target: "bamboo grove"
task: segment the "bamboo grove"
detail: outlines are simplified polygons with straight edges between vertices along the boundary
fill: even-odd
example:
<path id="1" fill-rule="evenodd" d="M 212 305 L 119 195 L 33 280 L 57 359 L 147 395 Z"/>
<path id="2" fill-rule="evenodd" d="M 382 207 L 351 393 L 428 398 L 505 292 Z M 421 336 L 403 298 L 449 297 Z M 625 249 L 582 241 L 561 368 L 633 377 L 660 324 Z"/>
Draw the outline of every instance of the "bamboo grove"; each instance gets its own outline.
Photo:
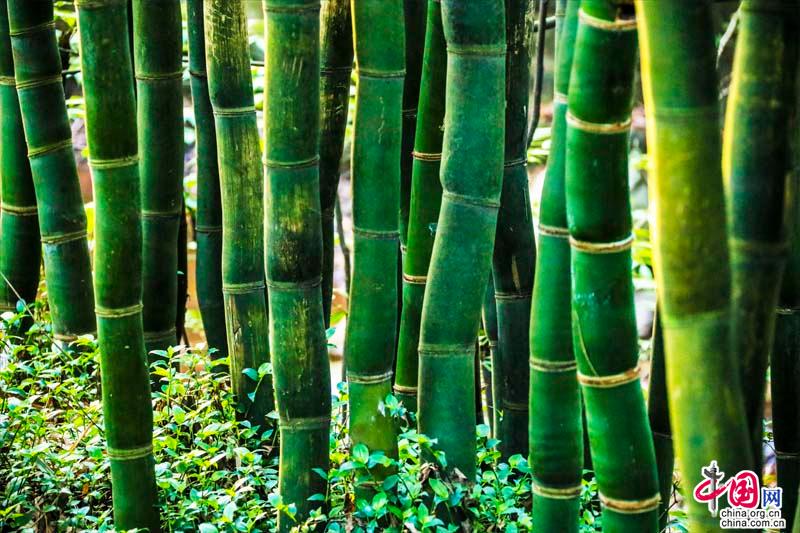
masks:
<path id="1" fill-rule="evenodd" d="M 533 532 L 578 532 L 589 480 L 596 485 L 603 532 L 667 532 L 673 507 L 686 508 L 689 532 L 720 531 L 720 519 L 700 497 L 708 476 L 764 471 L 764 412 L 771 412 L 777 485 L 782 488 L 785 530 L 799 531 L 800 449 L 800 211 L 797 187 L 797 119 L 800 7 L 794 0 L 741 0 L 732 69 L 722 100 L 713 0 L 262 0 L 264 64 L 251 59 L 250 7 L 245 0 L 74 0 L 80 44 L 80 73 L 95 219 L 86 216 L 68 109 L 54 0 L 0 0 L 0 312 L 15 312 L 45 293 L 57 347 L 75 355 L 81 336 L 96 336 L 100 348 L 101 394 L 116 529 L 163 530 L 153 448 L 153 390 L 160 390 L 170 348 L 183 343 L 187 275 L 184 98 L 192 98 L 197 203 L 190 233 L 196 239 L 196 295 L 214 374 L 228 373 L 239 419 L 275 437 L 267 453 L 279 471 L 277 531 L 286 531 L 326 511 L 332 407 L 328 338 L 342 323 L 350 447 L 397 460 L 400 422 L 385 408 L 394 394 L 432 446 L 423 458 L 450 481 L 472 485 L 484 474 L 476 452 L 476 424 L 488 423 L 502 461 L 524 458 L 530 468 L 530 509 Z M 337 205 L 343 161 L 350 164 L 353 268 L 345 321 L 332 324 Z M 629 181 L 636 112 L 643 105 L 650 219 L 643 239 L 635 228 Z M 634 265 L 638 247 L 651 248 L 655 289 L 652 337 L 640 344 Z M 542 90 L 553 94 L 546 167 L 535 177 L 528 152 L 544 112 Z M 354 496 L 369 499 L 395 472 L 379 463 L 369 487 Z M 545 44 L 550 33 L 554 54 L 552 88 L 544 72 Z M 254 70 L 264 72 L 263 100 L 255 99 Z M 468 522 L 468 516 L 438 515 L 443 521 Z"/>

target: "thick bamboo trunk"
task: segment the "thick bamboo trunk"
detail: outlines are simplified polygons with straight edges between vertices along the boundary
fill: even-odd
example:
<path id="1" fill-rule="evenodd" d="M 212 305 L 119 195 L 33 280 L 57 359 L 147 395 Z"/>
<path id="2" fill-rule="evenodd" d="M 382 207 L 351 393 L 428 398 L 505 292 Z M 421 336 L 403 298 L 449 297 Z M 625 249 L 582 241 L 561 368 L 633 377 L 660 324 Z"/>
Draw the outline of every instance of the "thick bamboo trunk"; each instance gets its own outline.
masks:
<path id="1" fill-rule="evenodd" d="M 244 0 L 205 0 L 204 8 L 207 70 L 210 99 L 214 113 L 222 203 L 223 243 L 222 270 L 226 325 L 232 382 L 245 419 L 264 427 L 267 415 L 275 408 L 271 375 L 259 371 L 269 360 L 269 338 L 264 269 L 263 176 L 260 144 L 251 77 L 246 15 Z M 260 373 L 257 380 L 247 376 L 244 372 L 248 368 Z"/>
<path id="2" fill-rule="evenodd" d="M 538 237 L 539 241 L 530 326 L 530 396 L 529 429 L 530 461 L 533 479 L 532 521 L 536 530 L 547 531 L 562 530 L 566 533 L 577 533 L 584 451 L 582 404 L 576 376 L 576 364 L 572 345 L 570 251 L 568 239 L 565 187 L 566 126 L 567 100 L 577 27 L 579 2 L 561 0 L 557 5 L 557 14 L 561 19 L 557 32 L 554 109 L 551 130 L 551 150 L 541 197 Z"/>
<path id="3" fill-rule="evenodd" d="M 323 261 L 322 266 L 322 287 L 323 309 L 326 327 L 330 325 L 333 286 L 335 209 L 340 173 L 340 165 L 344 146 L 349 104 L 351 75 L 354 56 L 350 4 L 350 0 L 322 0 L 321 7 L 320 45 L 321 49 L 320 92 L 320 146 L 319 183 L 322 220 Z"/>
<path id="4" fill-rule="evenodd" d="M 486 286 L 486 274 L 490 267 L 500 198 L 503 163 L 505 63 L 505 25 L 503 4 L 496 0 L 442 0 L 442 18 L 448 53 L 446 114 L 441 175 L 443 198 L 423 304 L 419 352 L 419 431 L 437 440 L 437 447 L 446 453 L 448 471 L 460 471 L 469 483 L 474 482 L 476 472 L 474 380 L 474 343 L 478 328 Z"/>
<path id="5" fill-rule="evenodd" d="M 394 392 L 407 408 L 413 411 L 417 410 L 418 352 L 421 313 L 430 260 L 441 202 L 442 189 L 439 177 L 443 132 L 447 59 L 441 16 L 441 4 L 436 0 L 429 0 L 428 5 L 425 42 L 414 143 L 410 208 L 403 271 L 402 305 Z"/>
<path id="6" fill-rule="evenodd" d="M 320 504 L 308 501 L 312 495 L 326 492 L 326 483 L 313 469 L 327 470 L 330 417 L 330 369 L 328 365 L 321 290 L 322 246 L 319 185 L 320 35 L 319 4 L 317 0 L 265 0 L 266 32 L 266 96 L 265 119 L 266 145 L 266 192 L 265 199 L 266 271 L 268 283 L 274 370 L 281 443 L 279 491 L 284 503 L 297 505 L 296 520 L 302 521 Z M 278 520 L 278 531 L 289 531 L 294 524 L 292 518 L 280 513 Z M 288 65 L 297 65 L 293 76 L 285 76 Z"/>
<path id="7" fill-rule="evenodd" d="M 145 343 L 148 354 L 153 350 L 165 350 L 178 342 L 176 330 L 178 251 L 178 236 L 182 211 L 183 157 L 184 148 L 183 131 L 181 7 L 179 0 L 133 0 L 134 59 L 137 90 L 137 113 L 142 207 L 143 267 L 143 314 Z"/>
<path id="8" fill-rule="evenodd" d="M 56 40 L 52 1 L 28 2 L 12 0 L 8 3 L 10 32 L 14 56 L 17 88 L 39 212 L 39 223 L 43 247 L 48 296 L 55 336 L 58 341 L 69 342 L 79 335 L 96 332 L 92 284 L 92 273 L 87 241 L 87 223 L 73 151 L 70 126 L 64 101 L 60 57 Z M 37 271 L 38 262 L 27 267 Z"/>
<path id="9" fill-rule="evenodd" d="M 673 487 L 674 455 L 671 426 L 669 418 L 669 410 L 666 377 L 662 320 L 656 311 L 653 333 L 651 341 L 651 354 L 650 379 L 648 393 L 648 415 L 654 443 L 661 500 L 659 508 L 659 531 L 664 531 L 669 520 L 670 501 Z"/>
<path id="10" fill-rule="evenodd" d="M 578 379 L 584 395 L 591 455 L 598 486 L 598 495 L 603 507 L 603 528 L 605 532 L 657 531 L 659 497 L 654 448 L 639 377 L 638 346 L 631 264 L 632 224 L 628 185 L 628 139 L 633 98 L 633 84 L 637 53 L 636 24 L 631 6 L 621 7 L 612 0 L 583 0 L 581 4 L 569 90 L 567 118 L 566 189 L 569 241 L 571 247 L 573 347 L 577 363 Z"/>
<path id="11" fill-rule="evenodd" d="M 141 212 L 136 129 L 136 104 L 134 96 L 134 83 L 128 38 L 127 6 L 116 1 L 78 0 L 77 7 L 82 52 L 81 57 L 85 99 L 87 136 L 94 187 L 96 210 L 95 237 L 95 301 L 101 361 L 103 406 L 108 455 L 110 459 L 115 527 L 119 529 L 148 528 L 152 533 L 160 530 L 152 445 L 153 417 L 150 399 L 150 383 L 143 337 L 142 302 Z"/>
<path id="12" fill-rule="evenodd" d="M 197 251 L 197 295 L 208 347 L 218 350 L 213 357 L 224 359 L 227 355 L 227 336 L 225 328 L 225 313 L 222 286 L 222 211 L 219 173 L 217 159 L 217 145 L 213 111 L 210 102 L 206 69 L 203 9 L 204 0 L 188 0 L 189 68 L 196 129 L 197 193 L 197 220 L 196 229 Z"/>
<path id="13" fill-rule="evenodd" d="M 354 267 L 350 298 L 350 311 L 345 344 L 350 401 L 350 432 L 353 444 L 364 444 L 371 450 L 380 450 L 391 456 L 397 453 L 396 431 L 393 421 L 379 412 L 379 405 L 391 391 L 397 322 L 397 289 L 398 239 L 403 86 L 405 73 L 403 7 L 401 0 L 353 0 L 352 7 L 358 80 L 352 162 L 354 255 Z"/>
<path id="14" fill-rule="evenodd" d="M 39 280 L 41 257 L 41 246 L 34 183 L 28 158 L 16 85 L 6 0 L 0 0 L 0 177 L 2 205 L 0 209 L 0 305 L 0 312 L 15 311 L 19 299 L 32 304 L 36 297 Z"/>
<path id="15" fill-rule="evenodd" d="M 530 43 L 528 27 L 531 5 L 530 0 L 506 0 L 506 32 L 507 44 L 506 69 L 505 158 L 500 210 L 498 216 L 493 263 L 493 274 L 498 322 L 498 343 L 493 371 L 498 372 L 503 383 L 500 400 L 494 407 L 501 412 L 495 434 L 500 441 L 499 448 L 504 459 L 516 454 L 528 456 L 529 334 L 531 303 L 536 255 L 527 173 L 527 120 L 530 85 Z"/>
<path id="16" fill-rule="evenodd" d="M 730 280 L 721 165 L 721 143 L 718 118 L 716 56 L 710 1 L 680 0 L 657 2 L 637 0 L 644 94 L 646 104 L 651 185 L 654 213 L 654 256 L 664 337 L 670 414 L 677 460 L 680 464 L 682 486 L 691 491 L 702 479 L 700 470 L 715 459 L 720 470 L 730 475 L 753 467 L 738 372 L 738 366 L 729 347 Z M 690 531 L 697 532 L 718 531 L 720 519 L 712 517 L 707 506 L 687 496 Z"/>
<path id="17" fill-rule="evenodd" d="M 739 29 L 727 110 L 723 146 L 723 179 L 726 187 L 732 279 L 732 338 L 736 359 L 740 362 L 746 412 L 756 472 L 761 471 L 763 438 L 763 413 L 768 355 L 772 346 L 779 289 L 787 254 L 789 229 L 785 212 L 787 185 L 791 160 L 787 116 L 791 115 L 796 97 L 795 82 L 798 55 L 797 36 L 800 29 L 797 3 L 793 0 L 744 0 L 739 11 Z"/>

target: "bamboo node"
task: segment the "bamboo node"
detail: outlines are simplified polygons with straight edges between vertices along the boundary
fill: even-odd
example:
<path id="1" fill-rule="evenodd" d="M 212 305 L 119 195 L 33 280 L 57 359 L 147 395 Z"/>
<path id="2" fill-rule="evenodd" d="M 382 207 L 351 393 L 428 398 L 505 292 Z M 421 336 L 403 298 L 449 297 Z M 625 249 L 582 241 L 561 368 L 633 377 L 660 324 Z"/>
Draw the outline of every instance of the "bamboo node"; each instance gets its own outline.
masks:
<path id="1" fill-rule="evenodd" d="M 565 228 L 547 225 L 540 223 L 538 225 L 538 234 L 561 239 L 569 239 L 569 230 Z"/>
<path id="2" fill-rule="evenodd" d="M 267 279 L 266 284 L 270 290 L 289 292 L 294 291 L 302 292 L 317 288 L 322 285 L 322 276 L 318 276 L 309 280 L 291 281 L 279 281 Z"/>
<path id="3" fill-rule="evenodd" d="M 568 102 L 568 95 L 557 91 L 553 93 L 555 94 L 553 99 L 554 103 L 563 104 L 567 104 Z"/>
<path id="4" fill-rule="evenodd" d="M 428 344 L 420 342 L 418 349 L 419 356 L 426 355 L 437 357 L 447 357 L 451 356 L 462 357 L 474 357 L 474 353 L 475 347 L 473 343 L 463 344 Z"/>
<path id="5" fill-rule="evenodd" d="M 314 12 L 318 12 L 320 8 L 320 4 L 319 0 L 316 1 L 292 4 L 271 4 L 268 2 L 264 2 L 264 11 L 267 13 L 293 13 Z"/>
<path id="6" fill-rule="evenodd" d="M 52 20 L 36 25 L 23 28 L 11 29 L 9 32 L 10 37 L 19 37 L 33 34 L 38 33 L 44 31 L 55 31 L 55 20 Z"/>
<path id="7" fill-rule="evenodd" d="M 183 213 L 182 209 L 179 208 L 176 210 L 159 211 L 153 210 L 149 210 L 141 209 L 141 215 L 142 219 L 168 219 L 179 218 Z"/>
<path id="8" fill-rule="evenodd" d="M 223 283 L 223 293 L 228 294 L 247 294 L 266 290 L 266 285 L 264 280 L 258 280 L 258 281 L 238 283 Z"/>
<path id="9" fill-rule="evenodd" d="M 598 492 L 599 499 L 605 508 L 621 514 L 639 514 L 653 511 L 657 509 L 661 501 L 659 493 L 651 497 L 640 500 L 628 500 L 612 498 L 607 496 L 600 492 Z"/>
<path id="10" fill-rule="evenodd" d="M 96 9 L 113 7 L 117 5 L 125 4 L 127 0 L 75 0 L 75 7 L 79 9 Z"/>
<path id="11" fill-rule="evenodd" d="M 110 159 L 101 159 L 89 158 L 89 165 L 94 170 L 100 170 L 122 168 L 137 165 L 139 161 L 138 153 L 137 155 L 133 155 Z"/>
<path id="12" fill-rule="evenodd" d="M 745 252 L 757 256 L 756 258 L 749 258 L 752 260 L 772 260 L 780 258 L 786 254 L 790 248 L 790 243 L 787 239 L 779 242 L 769 242 L 748 240 L 732 237 L 728 239 L 732 252 Z"/>
<path id="13" fill-rule="evenodd" d="M 113 448 L 109 446 L 107 448 L 107 455 L 111 460 L 120 461 L 130 461 L 145 458 L 151 456 L 153 452 L 153 447 L 151 443 L 140 447 L 124 449 Z"/>
<path id="14" fill-rule="evenodd" d="M 51 85 L 61 84 L 63 79 L 60 73 L 57 75 L 37 78 L 21 81 L 18 80 L 16 85 L 18 91 L 22 91 L 41 87 Z"/>
<path id="15" fill-rule="evenodd" d="M 498 300 L 505 301 L 524 300 L 528 299 L 532 296 L 532 292 L 530 290 L 522 292 L 502 292 L 495 291 L 495 299 Z"/>
<path id="16" fill-rule="evenodd" d="M 286 420 L 283 419 L 279 420 L 279 428 L 283 431 L 299 431 L 310 430 L 327 429 L 330 425 L 330 417 L 328 416 L 319 417 L 297 418 Z"/>
<path id="17" fill-rule="evenodd" d="M 28 154 L 29 159 L 33 159 L 39 157 L 52 153 L 67 150 L 72 151 L 73 147 L 72 138 L 68 138 L 63 140 L 40 147 L 29 147 Z"/>
<path id="18" fill-rule="evenodd" d="M 776 310 L 777 314 L 782 315 L 792 315 L 796 314 L 800 312 L 800 308 L 792 308 L 778 307 Z"/>
<path id="19" fill-rule="evenodd" d="M 250 115 L 257 113 L 254 105 L 250 106 L 238 107 L 233 107 L 227 108 L 214 106 L 213 113 L 215 116 L 228 117 L 233 117 Z"/>
<path id="20" fill-rule="evenodd" d="M 548 487 L 541 484 L 534 480 L 532 483 L 532 489 L 533 493 L 539 496 L 551 499 L 567 500 L 577 498 L 582 494 L 582 486 L 578 485 L 569 487 Z"/>
<path id="21" fill-rule="evenodd" d="M 527 403 L 512 402 L 502 401 L 503 409 L 515 412 L 528 412 L 529 407 Z"/>
<path id="22" fill-rule="evenodd" d="M 16 85 L 16 80 L 14 76 L 0 76 L 0 85 L 15 87 Z"/>
<path id="23" fill-rule="evenodd" d="M 44 235 L 41 236 L 41 243 L 47 245 L 57 245 L 64 244 L 88 238 L 87 230 L 84 228 L 79 230 L 72 232 L 58 234 Z"/>
<path id="24" fill-rule="evenodd" d="M 391 370 L 382 374 L 375 375 L 367 374 L 359 374 L 348 371 L 347 374 L 347 381 L 351 383 L 367 385 L 372 384 L 380 384 L 391 380 L 393 376 L 393 372 Z"/>
<path id="25" fill-rule="evenodd" d="M 577 118 L 569 110 L 566 115 L 566 121 L 569 126 L 590 133 L 609 135 L 627 133 L 630 128 L 632 122 L 630 117 L 620 122 L 610 123 L 594 123 Z"/>
<path id="26" fill-rule="evenodd" d="M 130 306 L 119 308 L 108 308 L 97 305 L 95 308 L 95 313 L 98 318 L 121 318 L 135 315 L 141 312 L 143 308 L 142 302 L 140 302 Z"/>
<path id="27" fill-rule="evenodd" d="M 482 208 L 491 209 L 500 209 L 500 202 L 495 200 L 479 197 L 464 195 L 448 191 L 444 191 L 442 196 L 454 203 L 465 205 L 470 205 Z"/>
<path id="28" fill-rule="evenodd" d="M 151 73 L 137 72 L 134 78 L 138 81 L 145 82 L 155 82 L 172 81 L 181 80 L 183 77 L 183 70 L 172 72 L 153 72 Z"/>
<path id="29" fill-rule="evenodd" d="M 25 217 L 28 216 L 38 216 L 38 209 L 36 205 L 30 206 L 16 206 L 6 203 L 2 203 L 0 206 L 0 210 L 5 213 L 9 214 L 9 215 Z"/>
<path id="30" fill-rule="evenodd" d="M 577 364 L 575 360 L 567 361 L 553 361 L 532 357 L 531 356 L 529 363 L 531 369 L 536 371 L 548 373 L 561 373 L 574 372 L 577 368 Z"/>
<path id="31" fill-rule="evenodd" d="M 579 9 L 579 21 L 587 25 L 601 30 L 617 32 L 634 31 L 637 29 L 637 24 L 635 19 L 619 19 L 612 21 L 605 20 L 585 13 L 583 9 Z"/>
<path id="32" fill-rule="evenodd" d="M 405 77 L 406 73 L 405 69 L 397 70 L 382 70 L 366 68 L 357 66 L 357 75 L 360 79 L 361 77 L 379 79 L 400 79 Z"/>
<path id="33" fill-rule="evenodd" d="M 323 65 L 320 69 L 321 75 L 328 75 L 335 76 L 339 75 L 343 78 L 349 79 L 351 73 L 353 69 L 352 65 L 340 66 L 327 66 Z"/>
<path id="34" fill-rule="evenodd" d="M 412 157 L 417 160 L 424 161 L 434 162 L 438 162 L 442 160 L 442 153 L 430 153 L 420 152 L 416 151 L 412 151 Z"/>
<path id="35" fill-rule="evenodd" d="M 410 386 L 402 385 L 395 383 L 393 386 L 394 393 L 399 394 L 416 395 L 418 391 L 418 387 L 414 386 Z"/>
<path id="36" fill-rule="evenodd" d="M 403 117 L 412 118 L 416 118 L 418 113 L 418 108 L 410 108 L 408 109 L 403 109 L 402 111 L 402 115 Z"/>
<path id="37" fill-rule="evenodd" d="M 353 231 L 354 235 L 359 237 L 377 240 L 395 240 L 399 239 L 399 231 L 395 230 L 374 230 L 359 228 L 354 226 Z"/>
<path id="38" fill-rule="evenodd" d="M 640 366 L 637 366 L 617 374 L 598 376 L 584 374 L 578 371 L 577 376 L 579 383 L 585 386 L 595 388 L 613 388 L 625 385 L 639 380 Z"/>
<path id="39" fill-rule="evenodd" d="M 196 233 L 220 233 L 224 230 L 221 225 L 197 225 L 195 229 Z"/>
<path id="40" fill-rule="evenodd" d="M 505 162 L 503 167 L 507 169 L 519 166 L 523 166 L 523 167 L 527 166 L 528 160 L 527 162 L 527 157 L 523 157 L 525 158 L 521 158 Z"/>
<path id="41" fill-rule="evenodd" d="M 472 56 L 500 56 L 505 57 L 507 48 L 505 44 L 486 44 L 460 45 L 448 43 L 447 48 L 447 52 L 455 55 Z"/>
<path id="42" fill-rule="evenodd" d="M 569 238 L 570 245 L 574 250 L 590 254 L 609 254 L 621 252 L 631 249 L 634 241 L 634 237 L 631 233 L 631 235 L 622 240 L 610 242 L 600 243 L 591 242 L 578 240 L 571 236 Z"/>
<path id="43" fill-rule="evenodd" d="M 427 285 L 427 275 L 414 275 L 403 273 L 402 277 L 403 281 L 409 284 L 416 285 Z"/>
<path id="44" fill-rule="evenodd" d="M 313 157 L 295 161 L 280 161 L 268 159 L 264 159 L 263 163 L 266 169 L 301 169 L 313 167 L 319 163 L 320 159 L 318 155 L 314 155 Z"/>
<path id="45" fill-rule="evenodd" d="M 189 69 L 189 75 L 192 77 L 206 79 L 207 77 L 207 72 L 193 69 Z"/>
<path id="46" fill-rule="evenodd" d="M 143 339 L 147 342 L 159 341 L 163 339 L 176 339 L 177 335 L 176 329 L 177 328 L 173 327 L 166 330 L 160 331 L 143 331 Z"/>

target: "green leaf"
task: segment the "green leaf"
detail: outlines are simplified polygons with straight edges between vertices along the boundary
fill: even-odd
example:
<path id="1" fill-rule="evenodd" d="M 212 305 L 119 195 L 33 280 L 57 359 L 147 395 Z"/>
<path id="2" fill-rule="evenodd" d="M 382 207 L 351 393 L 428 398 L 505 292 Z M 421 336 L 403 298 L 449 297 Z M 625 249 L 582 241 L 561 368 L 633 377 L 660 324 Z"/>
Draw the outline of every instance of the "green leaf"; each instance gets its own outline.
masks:
<path id="1" fill-rule="evenodd" d="M 447 499 L 449 495 L 449 491 L 445 484 L 439 480 L 435 478 L 429 478 L 428 482 L 433 491 L 435 495 L 442 499 Z"/>

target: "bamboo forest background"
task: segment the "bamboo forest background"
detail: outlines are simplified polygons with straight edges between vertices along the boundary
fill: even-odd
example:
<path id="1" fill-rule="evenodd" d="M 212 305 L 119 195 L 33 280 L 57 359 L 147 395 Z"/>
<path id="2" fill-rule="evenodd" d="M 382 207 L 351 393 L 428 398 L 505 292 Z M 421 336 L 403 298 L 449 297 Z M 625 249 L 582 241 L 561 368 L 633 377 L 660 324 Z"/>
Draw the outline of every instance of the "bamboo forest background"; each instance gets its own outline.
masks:
<path id="1" fill-rule="evenodd" d="M 380 404 L 380 409 L 401 421 L 396 453 L 372 453 L 365 445 L 350 446 L 348 388 L 342 381 L 344 343 L 352 268 L 350 256 L 354 243 L 350 172 L 356 90 L 355 73 L 350 81 L 350 104 L 335 212 L 334 290 L 328 342 L 332 380 L 333 410 L 330 471 L 316 473 L 328 480 L 328 492 L 311 496 L 327 502 L 328 512 L 312 511 L 307 522 L 295 524 L 305 531 L 325 524 L 329 531 L 382 530 L 391 518 L 411 531 L 455 530 L 460 521 L 477 531 L 523 531 L 531 529 L 531 469 L 526 456 L 507 453 L 496 437 L 497 418 L 493 406 L 490 347 L 496 340 L 496 331 L 482 329 L 479 338 L 484 402 L 479 413 L 477 442 L 480 482 L 472 487 L 446 475 L 446 468 L 429 459 L 436 456 L 429 438 L 417 431 L 413 413 L 393 396 Z M 182 345 L 159 352 L 163 359 L 178 363 L 157 365 L 154 373 L 164 379 L 164 386 L 153 391 L 156 478 L 162 504 L 161 519 L 170 531 L 274 531 L 279 512 L 293 519 L 298 506 L 279 497 L 277 459 L 271 453 L 277 434 L 259 432 L 237 411 L 229 376 L 209 372 L 215 352 L 204 333 L 197 296 L 197 142 L 191 88 L 187 5 L 183 3 L 183 129 L 185 142 L 183 196 L 186 209 L 187 255 L 180 267 L 185 276 L 187 301 Z M 26 323 L 22 344 L 6 342 L 0 355 L 0 531 L 107 531 L 113 529 L 109 464 L 106 460 L 96 343 L 93 338 L 78 339 L 79 350 L 66 352 L 54 344 L 47 290 L 42 276 L 37 301 L 2 314 L 4 332 Z M 647 152 L 642 95 L 636 92 L 629 157 L 629 185 L 634 227 L 633 263 L 640 361 L 647 363 L 651 357 L 655 291 L 647 210 Z M 56 28 L 73 142 L 87 218 L 90 249 L 95 246 L 95 207 L 89 170 L 77 15 L 72 2 L 56 2 Z M 554 31 L 546 32 L 541 119 L 527 150 L 528 180 L 534 220 L 538 219 L 546 164 L 550 153 L 554 87 Z M 262 144 L 265 106 L 265 24 L 260 1 L 246 2 L 251 73 Z M 737 27 L 736 1 L 713 3 L 720 82 L 720 109 L 724 109 L 731 77 Z M 596 482 L 586 469 L 579 497 L 581 531 L 602 531 L 602 517 Z M 662 527 L 671 532 L 687 531 L 686 508 L 680 496 L 672 489 L 667 496 Z M 765 483 L 775 484 L 776 463 L 770 423 L 771 404 L 768 396 L 764 429 Z M 550 1 L 547 15 L 552 17 L 556 2 Z M 651 381 L 646 372 L 642 380 L 647 391 Z"/>

